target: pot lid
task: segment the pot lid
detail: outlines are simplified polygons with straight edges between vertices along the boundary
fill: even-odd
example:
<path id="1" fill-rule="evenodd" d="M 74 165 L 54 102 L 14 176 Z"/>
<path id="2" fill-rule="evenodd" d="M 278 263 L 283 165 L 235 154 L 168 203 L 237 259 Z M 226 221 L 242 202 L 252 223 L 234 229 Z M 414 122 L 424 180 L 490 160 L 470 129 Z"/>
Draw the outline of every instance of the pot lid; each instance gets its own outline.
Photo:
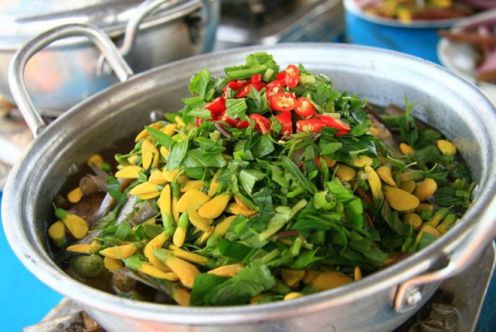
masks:
<path id="1" fill-rule="evenodd" d="M 16 49 L 33 37 L 41 32 L 62 24 L 73 23 L 84 23 L 96 26 L 111 34 L 124 31 L 126 23 L 132 16 L 135 8 L 143 2 L 138 0 L 67 0 L 63 1 L 57 0 L 11 0 L 9 1 L 0 1 L 0 45 L 0 49 Z M 180 0 L 170 7 L 156 10 L 144 20 L 144 24 L 156 23 L 161 22 L 171 16 L 177 17 L 178 11 L 183 15 L 188 14 L 197 9 L 201 6 L 201 0 Z"/>

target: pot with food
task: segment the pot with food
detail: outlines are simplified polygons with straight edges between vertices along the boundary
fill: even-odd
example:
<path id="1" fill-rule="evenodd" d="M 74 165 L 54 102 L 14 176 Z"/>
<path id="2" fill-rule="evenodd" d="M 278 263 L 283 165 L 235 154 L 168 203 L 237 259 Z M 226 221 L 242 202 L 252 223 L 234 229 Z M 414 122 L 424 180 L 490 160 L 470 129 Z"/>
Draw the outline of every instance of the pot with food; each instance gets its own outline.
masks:
<path id="1" fill-rule="evenodd" d="M 389 331 L 400 325 L 432 295 L 439 282 L 467 266 L 495 235 L 485 229 L 492 225 L 494 183 L 491 164 L 496 156 L 489 147 L 493 139 L 493 107 L 476 89 L 440 68 L 399 54 L 351 46 L 297 44 L 237 50 L 187 60 L 135 77 L 89 99 L 40 132 L 29 152 L 9 180 L 2 209 L 9 241 L 22 261 L 42 280 L 60 292 L 83 303 L 88 312 L 109 331 L 152 331 L 162 327 L 176 331 L 193 328 L 204 331 L 290 330 Z M 26 115 L 34 114 L 20 76 L 13 76 L 12 87 Z M 47 39 L 28 44 L 11 69 L 14 75 L 28 56 L 51 41 Z M 128 70 L 110 48 L 103 47 L 111 64 L 122 77 Z M 61 27 L 66 34 L 89 31 L 80 26 Z M 32 117 L 33 130 L 43 125 Z"/>

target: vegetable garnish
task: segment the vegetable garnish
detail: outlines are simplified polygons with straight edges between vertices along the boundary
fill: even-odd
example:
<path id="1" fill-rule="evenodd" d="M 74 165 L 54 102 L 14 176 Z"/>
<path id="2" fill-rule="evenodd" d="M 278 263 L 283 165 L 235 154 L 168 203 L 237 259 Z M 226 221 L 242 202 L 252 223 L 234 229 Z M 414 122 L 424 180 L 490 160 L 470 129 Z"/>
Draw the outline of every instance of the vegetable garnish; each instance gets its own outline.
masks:
<path id="1" fill-rule="evenodd" d="M 296 299 L 302 296 L 348 284 L 427 246 L 449 230 L 470 204 L 473 183 L 468 169 L 457 154 L 456 146 L 439 133 L 414 119 L 412 113 L 413 106 L 407 102 L 405 111 L 392 106 L 384 110 L 373 108 L 360 98 L 335 90 L 327 76 L 313 74 L 302 66 L 290 65 L 281 71 L 269 53 L 256 53 L 248 56 L 244 65 L 226 68 L 226 77 L 214 78 L 206 68 L 195 75 L 188 86 L 192 96 L 183 100 L 185 107 L 177 113 L 168 113 L 165 120 L 152 123 L 136 136 L 134 148 L 129 153 L 116 155 L 117 169 L 113 173 L 105 160 L 91 165 L 97 174 L 84 177 L 104 178 L 97 206 L 92 209 L 82 209 L 96 194 L 80 184 L 77 203 L 71 187 L 69 202 L 58 203 L 55 212 L 58 219 L 48 229 L 49 238 L 60 251 L 57 255 L 68 272 L 83 281 L 132 299 L 200 306 L 234 305 Z"/>

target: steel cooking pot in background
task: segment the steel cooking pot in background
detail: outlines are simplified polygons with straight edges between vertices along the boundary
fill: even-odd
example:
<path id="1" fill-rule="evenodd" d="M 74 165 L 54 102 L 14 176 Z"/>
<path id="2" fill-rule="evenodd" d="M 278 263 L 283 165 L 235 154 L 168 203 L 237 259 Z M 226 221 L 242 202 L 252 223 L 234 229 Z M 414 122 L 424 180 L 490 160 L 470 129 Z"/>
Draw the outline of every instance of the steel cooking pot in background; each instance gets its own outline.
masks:
<path id="1" fill-rule="evenodd" d="M 9 73 L 11 88 L 19 107 L 33 131 L 38 134 L 24 158 L 11 173 L 3 196 L 2 215 L 6 235 L 13 250 L 26 267 L 41 280 L 57 291 L 83 304 L 86 310 L 108 331 L 128 332 L 177 331 L 242 332 L 283 331 L 391 331 L 411 316 L 433 294 L 440 281 L 456 274 L 473 262 L 495 235 L 496 195 L 496 109 L 474 86 L 445 70 L 428 62 L 393 52 L 347 45 L 315 44 L 292 44 L 240 49 L 192 58 L 166 65 L 133 77 L 131 70 L 105 34 L 96 29 L 72 24 L 46 32 L 25 45 L 16 55 Z M 160 109 L 166 112 L 176 111 L 180 106 L 180 99 L 187 96 L 187 85 L 193 73 L 207 66 L 214 75 L 221 75 L 224 67 L 241 63 L 246 55 L 256 51 L 269 51 L 282 66 L 302 62 L 309 70 L 330 75 L 337 89 L 349 91 L 380 105 L 391 103 L 403 104 L 406 95 L 416 106 L 415 115 L 438 129 L 456 144 L 478 184 L 473 204 L 450 231 L 427 248 L 359 281 L 339 288 L 310 295 L 294 300 L 266 304 L 223 307 L 184 307 L 135 301 L 118 297 L 83 284 L 65 274 L 51 258 L 47 248 L 46 229 L 53 217 L 51 202 L 76 165 L 83 164 L 89 155 L 109 147 L 114 142 L 131 137 L 149 121 L 150 112 Z M 64 114 L 46 128 L 29 97 L 22 75 L 25 66 L 31 56 L 59 38 L 84 34 L 97 44 L 122 82 L 82 102 Z"/>
<path id="2" fill-rule="evenodd" d="M 8 66 L 15 52 L 27 41 L 41 32 L 64 23 L 84 23 L 96 26 L 105 31 L 117 45 L 121 45 L 121 51 L 135 72 L 140 72 L 168 62 L 212 50 L 219 13 L 219 0 L 114 0 L 67 1 L 45 0 L 31 0 L 27 1 L 0 1 L 0 95 L 13 102 L 7 83 Z M 86 38 L 75 38 L 58 43 L 36 55 L 26 67 L 26 82 L 35 104 L 44 115 L 58 115 L 83 99 L 116 82 L 115 76 L 102 69 L 106 69 L 101 62 L 97 62 L 98 52 Z"/>

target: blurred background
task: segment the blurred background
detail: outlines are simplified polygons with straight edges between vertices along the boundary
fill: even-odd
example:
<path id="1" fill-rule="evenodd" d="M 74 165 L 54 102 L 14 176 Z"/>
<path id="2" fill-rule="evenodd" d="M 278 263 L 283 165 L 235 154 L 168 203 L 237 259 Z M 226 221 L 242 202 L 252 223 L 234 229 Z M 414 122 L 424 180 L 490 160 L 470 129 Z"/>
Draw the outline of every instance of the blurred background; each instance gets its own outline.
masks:
<path id="1" fill-rule="evenodd" d="M 153 0 L 85 0 L 56 1 L 50 0 L 0 1 L 0 157 L 0 195 L 8 173 L 33 138 L 12 100 L 7 81 L 8 66 L 13 55 L 25 42 L 45 30 L 64 23 L 87 23 L 100 27 L 114 40 L 135 72 L 141 72 L 163 64 L 199 54 L 252 45 L 272 45 L 278 43 L 299 42 L 348 43 L 378 47 L 410 54 L 441 65 L 477 85 L 491 99 L 496 101 L 496 0 Z M 33 57 L 26 69 L 26 81 L 34 103 L 47 121 L 52 120 L 85 98 L 117 82 L 98 53 L 86 40 L 75 38 L 54 45 Z M 494 284 L 490 285 L 495 257 L 489 252 L 477 266 L 460 277 L 445 282 L 436 296 L 402 331 L 458 331 L 457 320 L 467 320 L 474 331 L 496 331 L 496 325 L 491 318 L 496 314 Z M 36 324 L 44 318 L 49 320 L 59 315 L 64 303 L 48 316 L 48 312 L 62 300 L 61 296 L 46 287 L 26 270 L 12 253 L 0 228 L 1 311 L 0 331 L 19 331 L 26 327 L 25 331 L 53 331 Z"/>

